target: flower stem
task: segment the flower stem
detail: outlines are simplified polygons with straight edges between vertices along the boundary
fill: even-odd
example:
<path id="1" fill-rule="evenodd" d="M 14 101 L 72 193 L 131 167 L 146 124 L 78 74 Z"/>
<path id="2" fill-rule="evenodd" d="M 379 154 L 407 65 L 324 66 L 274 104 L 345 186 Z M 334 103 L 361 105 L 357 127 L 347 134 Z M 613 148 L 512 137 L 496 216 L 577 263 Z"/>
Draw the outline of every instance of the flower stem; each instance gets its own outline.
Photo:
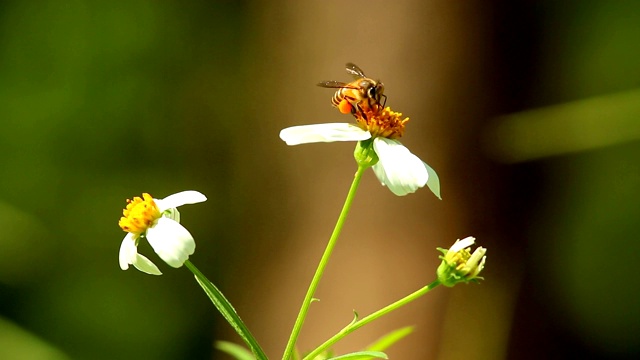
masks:
<path id="1" fill-rule="evenodd" d="M 359 166 L 355 174 L 354 178 L 340 214 L 331 236 L 307 291 L 284 352 L 282 359 L 287 360 L 291 359 L 294 348 L 304 322 L 315 292 L 318 286 L 341 231 L 363 174 L 367 167 L 363 166 Z"/>
<path id="2" fill-rule="evenodd" d="M 440 284 L 441 283 L 437 280 L 430 284 L 403 298 L 369 315 L 359 320 L 355 320 L 341 330 L 335 335 L 326 341 L 313 351 L 303 358 L 303 360 L 310 360 L 322 353 L 337 342 L 349 334 L 363 326 L 415 300 L 424 295 Z"/>
<path id="3" fill-rule="evenodd" d="M 267 360 L 268 358 L 260 346 L 247 327 L 241 319 L 229 301 L 224 296 L 221 291 L 198 270 L 194 264 L 187 260 L 185 261 L 185 265 L 194 275 L 198 283 L 203 289 L 214 305 L 244 341 L 254 354 L 257 360 Z"/>

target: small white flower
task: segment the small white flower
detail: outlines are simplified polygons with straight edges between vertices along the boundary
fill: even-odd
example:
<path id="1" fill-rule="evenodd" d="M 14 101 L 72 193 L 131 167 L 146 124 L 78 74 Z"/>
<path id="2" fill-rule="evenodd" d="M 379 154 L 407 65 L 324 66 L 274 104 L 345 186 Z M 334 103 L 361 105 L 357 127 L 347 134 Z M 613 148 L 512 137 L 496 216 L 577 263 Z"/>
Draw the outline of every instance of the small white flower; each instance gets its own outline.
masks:
<path id="1" fill-rule="evenodd" d="M 379 160 L 373 167 L 374 172 L 383 186 L 386 186 L 395 194 L 401 197 L 427 185 L 436 196 L 440 199 L 440 189 L 438 176 L 435 171 L 411 152 L 397 140 L 379 136 L 373 138 L 373 148 Z M 289 145 L 294 145 L 321 142 L 348 141 L 361 141 L 371 139 L 372 133 L 355 125 L 344 123 L 327 123 L 292 127 L 284 129 L 280 132 L 280 138 Z"/>
<path id="2" fill-rule="evenodd" d="M 177 209 L 181 205 L 198 203 L 206 201 L 206 196 L 196 191 L 185 191 L 168 196 L 163 199 L 153 199 L 149 194 L 144 193 L 142 198 L 136 197 L 132 200 L 128 200 L 128 204 L 123 212 L 123 216 L 119 222 L 119 226 L 127 233 L 122 242 L 119 254 L 119 263 L 122 270 L 128 269 L 130 264 L 146 274 L 161 275 L 160 271 L 156 265 L 147 258 L 137 253 L 137 245 L 141 238 L 146 238 L 153 249 L 166 263 L 175 268 L 181 267 L 195 250 L 195 242 L 189 231 L 180 224 L 180 215 Z"/>

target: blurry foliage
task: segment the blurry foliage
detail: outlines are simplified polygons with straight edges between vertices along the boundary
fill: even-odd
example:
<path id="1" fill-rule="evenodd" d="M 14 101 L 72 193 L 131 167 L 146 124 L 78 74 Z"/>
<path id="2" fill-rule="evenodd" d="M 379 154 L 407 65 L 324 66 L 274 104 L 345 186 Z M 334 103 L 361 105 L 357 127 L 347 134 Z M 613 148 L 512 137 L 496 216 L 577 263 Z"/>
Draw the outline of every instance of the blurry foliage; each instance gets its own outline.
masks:
<path id="1" fill-rule="evenodd" d="M 0 6 L 0 228 L 0 358 L 16 358 L 17 354 L 44 359 L 68 358 L 116 359 L 139 358 L 168 359 L 211 358 L 216 313 L 185 270 L 168 271 L 159 279 L 131 270 L 123 272 L 117 266 L 118 245 L 124 234 L 116 225 L 125 199 L 147 191 L 158 198 L 190 187 L 204 192 L 211 201 L 183 211 L 183 222 L 195 232 L 198 264 L 205 273 L 215 272 L 217 263 L 229 260 L 217 255 L 218 248 L 233 243 L 233 237 L 223 225 L 237 223 L 238 203 L 230 201 L 235 183 L 227 174 L 238 165 L 233 163 L 234 142 L 253 120 L 244 113 L 248 104 L 245 65 L 264 61 L 251 51 L 250 19 L 244 2 L 131 2 L 121 1 L 22 2 L 5 0 Z M 635 272 L 640 212 L 640 142 L 629 138 L 627 143 L 541 161 L 545 170 L 545 196 L 526 206 L 535 208 L 522 236 L 530 238 L 530 263 L 536 300 L 556 318 L 554 330 L 564 329 L 603 354 L 622 353 L 637 354 L 640 350 L 638 300 L 640 287 Z M 640 88 L 640 2 L 564 2 L 542 1 L 530 6 L 541 22 L 536 47 L 535 75 L 525 89 L 533 108 Z M 627 119 L 640 118 L 634 109 L 617 109 Z M 226 235 L 221 242 L 201 242 L 222 233 Z M 141 251 L 152 256 L 152 250 L 143 247 Z M 539 308 L 530 311 L 540 318 Z"/>
<path id="2" fill-rule="evenodd" d="M 547 258 L 552 261 L 537 263 L 538 282 L 544 285 L 542 291 L 554 306 L 552 314 L 592 347 L 607 353 L 622 353 L 636 351 L 640 348 L 640 308 L 638 304 L 640 282 L 635 268 L 640 248 L 638 221 L 640 210 L 638 203 L 640 196 L 640 145 L 635 143 L 614 147 L 589 154 L 575 156 L 570 162 L 566 159 L 559 159 L 549 163 L 562 177 L 552 176 L 549 181 L 547 194 L 553 201 L 544 200 L 541 209 L 544 215 L 535 231 L 540 241 L 535 248 L 538 259 Z"/>
<path id="3" fill-rule="evenodd" d="M 126 197 L 138 196 L 144 190 L 159 198 L 187 188 L 197 188 L 214 200 L 222 196 L 215 191 L 227 181 L 213 170 L 228 167 L 225 141 L 212 141 L 215 128 L 225 128 L 224 118 L 237 111 L 241 100 L 231 100 L 227 94 L 238 80 L 238 58 L 243 39 L 242 3 L 191 2 L 188 6 L 170 2 L 84 1 L 59 2 L 53 1 L 25 2 L 2 2 L 0 16 L 0 102 L 2 106 L 2 130 L 0 134 L 0 215 L 3 234 L 0 238 L 0 312 L 7 320 L 35 333 L 33 347 L 41 338 L 72 358 L 112 359 L 139 358 L 170 359 L 211 356 L 213 320 L 197 316 L 198 311 L 213 314 L 206 301 L 185 270 L 156 279 L 132 271 L 122 272 L 117 265 L 117 250 L 124 233 L 116 225 Z M 184 222 L 202 224 L 195 237 L 216 234 L 224 216 L 213 222 L 193 209 L 184 209 Z M 24 344 L 1 343 L 0 358 L 16 358 L 14 349 Z M 228 204 L 205 204 L 203 212 L 220 213 Z M 211 242 L 197 254 L 204 261 L 213 249 Z M 29 358 L 54 358 L 46 354 Z"/>
<path id="4" fill-rule="evenodd" d="M 531 205 L 534 216 L 527 221 L 530 256 L 529 263 L 530 280 L 527 304 L 536 306 L 521 309 L 530 315 L 514 319 L 524 323 L 515 339 L 529 344 L 530 350 L 513 344 L 513 356 L 524 358 L 568 355 L 579 357 L 583 354 L 598 358 L 634 358 L 640 351 L 640 311 L 638 307 L 640 283 L 635 275 L 637 256 L 640 251 L 639 230 L 640 204 L 640 110 L 638 104 L 640 85 L 640 68 L 637 60 L 640 56 L 640 3 L 631 1 L 611 2 L 602 1 L 548 2 L 532 5 L 540 10 L 539 59 L 531 86 L 530 102 L 548 107 L 507 116 L 502 124 L 497 147 L 504 146 L 502 159 L 524 161 L 528 158 L 546 158 L 538 163 L 544 174 L 540 179 L 529 173 L 530 180 L 541 180 L 539 195 Z M 540 314 L 546 312 L 549 319 L 545 320 Z M 515 130 L 510 134 L 501 130 Z"/>

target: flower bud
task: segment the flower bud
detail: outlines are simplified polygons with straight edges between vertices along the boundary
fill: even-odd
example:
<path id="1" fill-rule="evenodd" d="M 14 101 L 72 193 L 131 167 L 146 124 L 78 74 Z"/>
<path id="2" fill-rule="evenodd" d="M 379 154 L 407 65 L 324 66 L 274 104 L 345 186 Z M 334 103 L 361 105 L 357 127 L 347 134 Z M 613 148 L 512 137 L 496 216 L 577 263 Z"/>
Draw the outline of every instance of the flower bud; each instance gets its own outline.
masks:
<path id="1" fill-rule="evenodd" d="M 475 242 L 475 238 L 470 237 L 461 240 L 457 240 L 448 250 L 440 248 L 437 249 L 444 254 L 438 257 L 443 260 L 437 270 L 437 274 L 439 282 L 446 286 L 451 287 L 460 282 L 468 283 L 469 282 L 477 282 L 484 279 L 478 276 L 484 267 L 486 259 L 486 249 L 482 247 L 478 247 L 472 254 L 469 249 Z"/>

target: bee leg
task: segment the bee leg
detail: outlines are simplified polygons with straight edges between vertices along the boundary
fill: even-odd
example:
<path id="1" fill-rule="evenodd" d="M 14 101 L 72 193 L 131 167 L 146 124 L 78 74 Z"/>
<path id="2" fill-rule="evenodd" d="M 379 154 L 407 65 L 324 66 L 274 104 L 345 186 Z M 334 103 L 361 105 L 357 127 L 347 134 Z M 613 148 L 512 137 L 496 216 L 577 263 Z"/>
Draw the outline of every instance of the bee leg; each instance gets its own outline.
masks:
<path id="1" fill-rule="evenodd" d="M 357 114 L 360 113 L 362 115 L 364 115 L 364 112 L 360 104 L 356 104 L 356 105 L 352 107 L 352 115 L 357 118 Z"/>

